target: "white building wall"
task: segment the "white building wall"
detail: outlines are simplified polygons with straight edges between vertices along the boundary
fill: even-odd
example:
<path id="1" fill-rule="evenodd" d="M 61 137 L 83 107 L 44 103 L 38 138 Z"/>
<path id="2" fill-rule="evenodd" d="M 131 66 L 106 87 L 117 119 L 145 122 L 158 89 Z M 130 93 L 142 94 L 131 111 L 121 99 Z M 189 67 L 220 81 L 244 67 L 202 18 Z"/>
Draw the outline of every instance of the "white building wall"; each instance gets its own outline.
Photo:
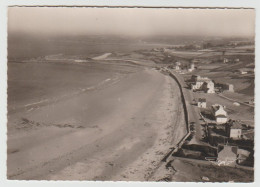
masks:
<path id="1" fill-rule="evenodd" d="M 197 81 L 196 84 L 196 89 L 200 89 L 203 84 L 203 82 Z"/>
<path id="2" fill-rule="evenodd" d="M 206 102 L 199 102 L 198 105 L 198 107 L 202 108 L 206 108 Z"/>
<path id="3" fill-rule="evenodd" d="M 227 118 L 220 117 L 222 118 L 216 117 L 216 122 L 219 123 L 226 123 L 227 122 Z"/>
<path id="4" fill-rule="evenodd" d="M 227 91 L 231 92 L 234 92 L 234 86 L 233 85 L 229 85 L 229 90 Z"/>
<path id="5" fill-rule="evenodd" d="M 214 84 L 213 82 L 208 82 L 207 85 L 208 90 L 207 93 L 215 93 Z"/>
<path id="6" fill-rule="evenodd" d="M 230 138 L 241 138 L 242 132 L 242 130 L 240 129 L 230 129 Z"/>

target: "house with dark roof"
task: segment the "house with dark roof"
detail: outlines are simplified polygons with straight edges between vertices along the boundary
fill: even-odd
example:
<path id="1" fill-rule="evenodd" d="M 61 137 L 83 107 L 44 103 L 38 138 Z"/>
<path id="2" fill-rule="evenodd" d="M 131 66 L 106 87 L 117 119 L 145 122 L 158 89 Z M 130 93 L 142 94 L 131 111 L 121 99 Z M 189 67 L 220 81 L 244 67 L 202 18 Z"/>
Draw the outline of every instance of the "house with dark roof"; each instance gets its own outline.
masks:
<path id="1" fill-rule="evenodd" d="M 234 165 L 236 164 L 238 152 L 238 148 L 237 146 L 233 146 L 225 145 L 223 146 L 218 146 L 218 154 L 217 161 L 219 165 L 230 165 L 228 166 Z"/>
<path id="2" fill-rule="evenodd" d="M 192 75 L 190 81 L 192 82 L 196 82 L 198 77 L 201 77 L 198 75 Z"/>
<path id="3" fill-rule="evenodd" d="M 242 125 L 239 121 L 231 120 L 229 122 L 225 124 L 225 129 L 227 136 L 233 139 L 238 139 L 242 138 Z"/>
<path id="4" fill-rule="evenodd" d="M 206 108 L 206 99 L 204 98 L 199 98 L 197 104 L 198 107 L 201 108 Z"/>

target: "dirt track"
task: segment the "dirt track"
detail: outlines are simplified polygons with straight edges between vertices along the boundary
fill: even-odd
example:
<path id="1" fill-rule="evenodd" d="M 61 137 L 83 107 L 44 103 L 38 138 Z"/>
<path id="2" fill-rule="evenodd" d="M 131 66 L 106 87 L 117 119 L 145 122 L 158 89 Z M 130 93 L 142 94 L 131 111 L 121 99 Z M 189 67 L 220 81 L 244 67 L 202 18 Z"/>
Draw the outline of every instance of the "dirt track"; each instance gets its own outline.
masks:
<path id="1" fill-rule="evenodd" d="M 20 122 L 28 126 L 25 130 L 21 129 L 8 134 L 8 170 L 7 174 L 9 179 L 20 179 L 73 180 L 103 180 L 146 181 L 149 174 L 164 155 L 186 132 L 180 94 L 176 84 L 172 79 L 154 70 L 147 69 L 130 75 L 123 78 L 118 82 L 103 89 L 99 89 L 91 92 L 84 93 L 66 100 L 56 102 L 40 107 L 36 110 L 20 112 L 24 119 Z"/>

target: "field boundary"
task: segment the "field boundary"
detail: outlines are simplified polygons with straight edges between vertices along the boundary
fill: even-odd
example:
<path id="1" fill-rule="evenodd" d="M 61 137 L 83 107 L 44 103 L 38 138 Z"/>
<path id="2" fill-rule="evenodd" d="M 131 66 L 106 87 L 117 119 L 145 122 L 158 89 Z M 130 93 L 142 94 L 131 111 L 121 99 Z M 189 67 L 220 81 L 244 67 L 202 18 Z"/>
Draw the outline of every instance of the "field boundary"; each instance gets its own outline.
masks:
<path id="1" fill-rule="evenodd" d="M 217 94 L 218 96 L 233 102 L 236 102 L 241 104 L 244 105 L 254 108 L 255 106 L 245 103 L 232 99 L 225 96 L 221 94 Z"/>

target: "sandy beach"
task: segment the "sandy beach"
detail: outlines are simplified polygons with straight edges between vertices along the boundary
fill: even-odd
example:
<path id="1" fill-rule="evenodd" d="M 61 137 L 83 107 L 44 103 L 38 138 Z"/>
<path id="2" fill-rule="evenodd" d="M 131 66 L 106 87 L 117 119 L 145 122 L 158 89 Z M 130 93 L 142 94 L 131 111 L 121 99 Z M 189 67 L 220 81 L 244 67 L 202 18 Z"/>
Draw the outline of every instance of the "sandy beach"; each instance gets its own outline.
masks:
<path id="1" fill-rule="evenodd" d="M 174 144 L 186 133 L 182 106 L 180 102 L 180 94 L 175 81 L 155 70 L 142 68 L 138 71 L 122 76 L 115 81 L 87 92 L 83 92 L 77 95 L 43 104 L 35 102 L 32 109 L 25 108 L 9 114 L 9 125 L 11 129 L 8 133 L 8 170 L 7 174 L 9 179 L 72 180 L 116 180 L 141 181 L 146 180 L 149 174 Z M 110 79 L 106 79 L 108 83 Z"/>

